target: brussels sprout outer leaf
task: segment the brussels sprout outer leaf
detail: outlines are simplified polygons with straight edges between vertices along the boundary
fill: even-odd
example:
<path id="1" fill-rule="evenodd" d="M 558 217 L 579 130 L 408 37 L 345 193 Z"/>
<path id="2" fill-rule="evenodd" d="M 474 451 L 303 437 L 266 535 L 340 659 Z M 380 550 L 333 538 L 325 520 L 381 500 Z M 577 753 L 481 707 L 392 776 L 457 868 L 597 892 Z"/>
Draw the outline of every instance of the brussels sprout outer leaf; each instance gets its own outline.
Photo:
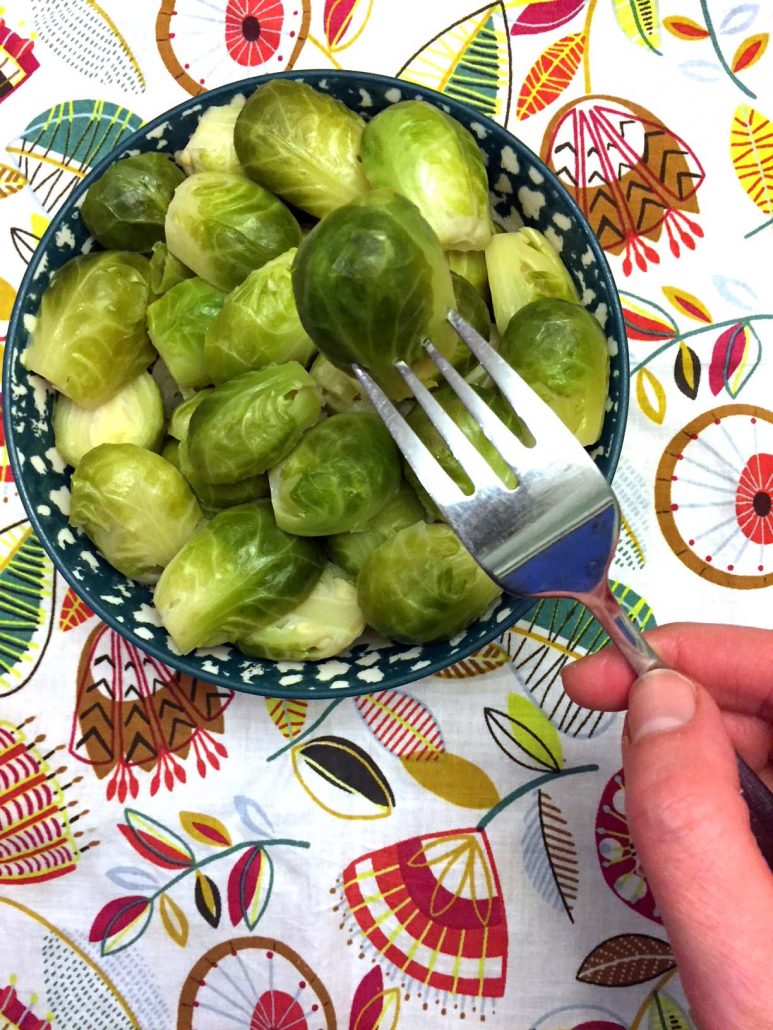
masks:
<path id="1" fill-rule="evenodd" d="M 223 172 L 244 175 L 245 173 L 239 162 L 234 145 L 234 128 L 239 114 L 246 100 L 242 95 L 238 95 L 228 104 L 209 107 L 203 112 L 194 131 L 184 149 L 176 155 L 176 159 L 186 174 L 207 171 Z"/>
<path id="2" fill-rule="evenodd" d="M 485 251 L 462 251 L 448 250 L 447 257 L 451 271 L 467 280 L 481 296 L 485 303 L 489 304 L 491 299 L 486 261 Z"/>
<path id="3" fill-rule="evenodd" d="M 363 391 L 359 382 L 354 376 L 335 366 L 322 354 L 318 354 L 309 370 L 312 377 L 321 389 L 324 407 L 335 413 L 354 411 L 372 410 L 372 405 Z"/>
<path id="4" fill-rule="evenodd" d="M 189 458 L 187 441 L 183 440 L 178 446 L 177 455 L 178 467 L 193 490 L 204 509 L 210 512 L 260 499 L 269 496 L 269 485 L 267 476 L 263 474 L 239 480 L 233 483 L 209 483 L 196 475 Z"/>
<path id="5" fill-rule="evenodd" d="M 197 392 L 180 404 L 172 411 L 168 427 L 169 435 L 179 441 L 186 440 L 190 420 L 194 412 L 212 389 L 205 389 Z"/>
<path id="6" fill-rule="evenodd" d="M 183 280 L 149 306 L 147 313 L 148 329 L 152 341 L 178 385 L 183 388 L 199 388 L 213 383 L 204 358 L 204 342 L 207 331 L 218 315 L 226 299 L 226 294 L 198 277 Z"/>
<path id="7" fill-rule="evenodd" d="M 457 311 L 485 340 L 489 339 L 491 332 L 491 322 L 488 309 L 482 297 L 466 279 L 455 273 L 451 272 Z M 455 368 L 463 375 L 468 374 L 476 364 L 476 359 L 470 350 L 461 340 L 457 340 L 456 346 L 450 359 Z"/>
<path id="8" fill-rule="evenodd" d="M 188 278 L 192 277 L 194 273 L 189 269 L 170 252 L 165 242 L 157 242 L 153 247 L 150 263 L 150 285 L 151 293 L 158 298 L 174 286 Z"/>
<path id="9" fill-rule="evenodd" d="M 327 538 L 326 545 L 331 559 L 351 575 L 356 576 L 367 558 L 382 543 L 397 532 L 424 519 L 424 507 L 409 483 L 402 483 L 399 490 L 367 524 L 361 531 L 333 535 Z"/>

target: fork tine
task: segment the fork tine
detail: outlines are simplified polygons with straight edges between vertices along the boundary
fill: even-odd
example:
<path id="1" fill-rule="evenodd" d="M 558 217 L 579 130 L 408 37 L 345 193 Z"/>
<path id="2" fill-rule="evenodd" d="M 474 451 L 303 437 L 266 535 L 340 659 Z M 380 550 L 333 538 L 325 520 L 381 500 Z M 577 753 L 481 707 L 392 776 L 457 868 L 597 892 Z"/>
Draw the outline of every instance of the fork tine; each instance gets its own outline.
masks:
<path id="1" fill-rule="evenodd" d="M 448 506 L 464 500 L 466 496 L 441 466 L 383 391 L 363 368 L 354 362 L 352 369 L 378 414 L 401 452 L 412 468 L 421 483 L 441 510 Z"/>

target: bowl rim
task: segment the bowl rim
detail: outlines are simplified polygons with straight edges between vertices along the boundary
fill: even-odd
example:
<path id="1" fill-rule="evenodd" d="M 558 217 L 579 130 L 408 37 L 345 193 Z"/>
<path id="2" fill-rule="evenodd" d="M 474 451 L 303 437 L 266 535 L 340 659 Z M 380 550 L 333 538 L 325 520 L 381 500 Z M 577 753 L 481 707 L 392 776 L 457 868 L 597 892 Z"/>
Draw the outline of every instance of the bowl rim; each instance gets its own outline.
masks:
<path id="1" fill-rule="evenodd" d="M 477 122 L 494 135 L 505 134 L 516 155 L 536 166 L 554 191 L 560 194 L 572 217 L 587 230 L 587 241 L 609 296 L 605 335 L 617 340 L 619 429 L 613 434 L 607 454 L 607 481 L 611 483 L 618 466 L 627 427 L 629 400 L 629 356 L 621 301 L 607 257 L 575 199 L 541 158 L 508 128 L 470 106 L 430 88 L 392 76 L 353 69 L 298 69 L 255 76 L 225 83 L 184 100 L 146 122 L 124 138 L 90 170 L 55 213 L 34 252 L 20 282 L 8 326 L 2 369 L 2 397 L 8 397 L 12 368 L 18 348 L 16 343 L 24 300 L 39 267 L 38 251 L 42 254 L 58 230 L 62 214 L 75 208 L 92 184 L 118 159 L 117 155 L 132 149 L 151 132 L 198 105 L 207 107 L 227 96 L 243 93 L 248 96 L 260 86 L 276 79 L 302 80 L 313 84 L 329 78 L 363 85 L 372 84 L 415 94 L 404 99 L 426 99 L 468 119 L 473 114 Z M 409 661 L 397 663 L 387 685 L 362 681 L 338 688 L 321 683 L 318 688 L 299 685 L 262 687 L 260 674 L 249 681 L 237 681 L 200 668 L 188 656 L 171 653 L 150 640 L 139 639 L 98 597 L 87 601 L 97 617 L 115 632 L 174 671 L 241 693 L 292 700 L 322 700 L 359 696 L 396 688 L 432 675 L 459 662 L 501 635 L 507 629 L 498 622 L 483 637 L 462 645 L 451 654 L 427 662 L 415 671 Z M 14 482 L 27 517 L 39 541 L 58 572 L 80 598 L 80 583 L 49 539 L 26 487 L 17 446 L 10 402 L 2 404 L 6 448 Z M 511 594 L 512 602 L 509 626 L 536 605 L 536 599 Z M 244 661 L 270 661 L 244 656 Z"/>

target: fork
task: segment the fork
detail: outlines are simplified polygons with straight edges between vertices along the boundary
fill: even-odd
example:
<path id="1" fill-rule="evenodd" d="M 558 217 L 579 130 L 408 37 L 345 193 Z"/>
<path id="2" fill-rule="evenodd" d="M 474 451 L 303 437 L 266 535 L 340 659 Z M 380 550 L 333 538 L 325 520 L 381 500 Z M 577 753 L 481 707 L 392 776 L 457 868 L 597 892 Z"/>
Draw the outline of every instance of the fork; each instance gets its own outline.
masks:
<path id="1" fill-rule="evenodd" d="M 508 488 L 408 365 L 400 360 L 395 367 L 473 485 L 468 495 L 447 474 L 371 376 L 356 363 L 351 367 L 395 442 L 443 516 L 487 574 L 509 593 L 535 597 L 552 596 L 576 598 L 593 614 L 637 674 L 668 667 L 651 648 L 635 624 L 625 614 L 608 586 L 608 570 L 618 542 L 620 514 L 618 503 L 606 479 L 581 444 L 537 394 L 456 311 L 450 311 L 447 319 L 531 433 L 533 446 L 523 443 L 501 420 L 428 339 L 422 343 L 427 354 L 518 479 L 515 488 Z M 773 870 L 773 794 L 741 757 L 737 757 L 741 789 L 749 809 L 751 829 L 768 864 Z"/>

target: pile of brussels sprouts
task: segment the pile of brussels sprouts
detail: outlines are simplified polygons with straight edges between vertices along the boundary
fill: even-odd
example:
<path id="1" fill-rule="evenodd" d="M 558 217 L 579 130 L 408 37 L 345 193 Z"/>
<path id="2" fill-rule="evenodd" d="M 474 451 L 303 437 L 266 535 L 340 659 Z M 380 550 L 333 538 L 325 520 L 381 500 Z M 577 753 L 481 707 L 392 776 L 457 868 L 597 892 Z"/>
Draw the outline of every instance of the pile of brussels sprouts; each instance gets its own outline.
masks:
<path id="1" fill-rule="evenodd" d="M 278 660 L 322 659 L 342 652 L 369 626 L 387 638 L 418 643 L 448 638 L 481 616 L 499 592 L 436 512 L 349 371 L 354 359 L 370 370 L 395 400 L 406 400 L 405 384 L 392 366 L 401 358 L 434 387 L 433 370 L 421 344 L 429 336 L 518 433 L 522 428 L 445 321 L 455 306 L 540 393 L 586 446 L 596 440 L 601 430 L 607 390 L 608 354 L 604 333 L 579 302 L 571 279 L 550 243 L 537 231 L 502 232 L 493 225 L 484 162 L 475 140 L 458 122 L 426 102 L 395 103 L 367 123 L 336 100 L 296 81 L 277 79 L 229 105 L 207 109 L 182 154 L 143 153 L 116 161 L 87 192 L 80 211 L 99 246 L 58 269 L 43 296 L 23 362 L 58 391 L 53 422 L 56 446 L 73 471 L 69 517 L 120 573 L 154 587 L 154 607 L 179 652 L 230 642 L 249 655 Z M 508 484 L 513 478 L 453 393 L 440 387 L 438 398 Z M 470 486 L 452 455 L 419 408 L 408 413 L 412 425 L 458 484 Z"/>

